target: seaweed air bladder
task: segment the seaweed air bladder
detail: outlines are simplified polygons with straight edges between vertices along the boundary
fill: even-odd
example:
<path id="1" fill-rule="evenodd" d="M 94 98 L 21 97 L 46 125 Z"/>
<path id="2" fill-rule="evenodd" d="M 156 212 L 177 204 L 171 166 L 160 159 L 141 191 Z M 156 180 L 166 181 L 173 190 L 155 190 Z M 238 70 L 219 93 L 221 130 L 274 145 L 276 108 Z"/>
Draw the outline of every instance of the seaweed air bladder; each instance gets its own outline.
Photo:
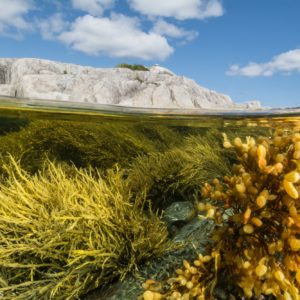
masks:
<path id="1" fill-rule="evenodd" d="M 148 280 L 144 285 L 145 291 L 142 297 L 146 300 L 151 299 L 167 299 L 171 300 L 192 299 L 213 299 L 216 287 L 226 278 L 227 284 L 232 283 L 236 286 L 236 296 L 257 299 L 262 296 L 272 296 L 277 299 L 294 300 L 300 300 L 300 201 L 299 197 L 300 189 L 300 133 L 289 130 L 277 129 L 272 136 L 255 138 L 247 137 L 244 140 L 238 137 L 231 141 L 224 133 L 224 147 L 235 154 L 238 164 L 233 166 L 233 175 L 224 176 L 223 180 L 216 179 L 202 187 L 202 199 L 197 208 L 216 224 L 211 236 L 213 243 L 207 249 L 207 255 L 199 254 L 194 262 L 183 261 L 183 267 L 177 270 L 175 275 L 163 283 Z"/>

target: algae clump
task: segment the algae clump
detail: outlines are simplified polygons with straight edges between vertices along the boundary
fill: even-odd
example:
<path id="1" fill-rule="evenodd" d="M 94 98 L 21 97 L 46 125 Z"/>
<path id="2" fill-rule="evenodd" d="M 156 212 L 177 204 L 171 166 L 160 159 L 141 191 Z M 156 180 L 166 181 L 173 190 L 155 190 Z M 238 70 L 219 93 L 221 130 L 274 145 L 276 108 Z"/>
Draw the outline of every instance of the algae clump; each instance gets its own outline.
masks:
<path id="1" fill-rule="evenodd" d="M 78 122 L 63 120 L 37 120 L 31 122 L 18 132 L 10 133 L 4 136 L 0 137 L 0 155 L 5 156 L 9 153 L 17 159 L 21 159 L 21 166 L 31 172 L 37 171 L 42 165 L 46 157 L 48 157 L 53 160 L 62 161 L 75 164 L 78 167 L 86 167 L 91 165 L 95 168 L 99 168 L 103 170 L 113 167 L 117 163 L 121 166 L 127 166 L 135 157 L 155 151 L 160 151 L 172 146 L 179 140 L 177 133 L 171 129 L 161 126 L 150 126 L 146 124 L 136 124 L 112 122 L 91 123 L 87 122 Z"/>
<path id="2" fill-rule="evenodd" d="M 235 296 L 240 298 L 257 299 L 264 297 L 273 297 L 286 300 L 300 300 L 300 142 L 300 133 L 289 130 L 278 128 L 271 137 L 260 137 L 256 139 L 249 137 L 243 140 L 237 136 L 232 142 L 224 133 L 224 147 L 234 150 L 238 164 L 233 166 L 233 175 L 225 176 L 222 180 L 216 179 L 204 185 L 202 191 L 202 196 L 206 201 L 200 201 L 198 205 L 199 212 L 206 212 L 206 218 L 212 219 L 216 225 L 212 233 L 212 244 L 208 246 L 208 255 L 199 254 L 193 262 L 184 261 L 181 269 L 176 270 L 176 274 L 164 285 L 149 279 L 144 285 L 145 291 L 143 299 L 192 299 L 214 299 L 215 286 L 225 278 L 227 287 L 232 282 L 235 286 Z"/>
<path id="3" fill-rule="evenodd" d="M 149 210 L 145 212 L 145 195 L 141 193 L 133 196 L 127 183 L 122 179 L 123 174 L 117 167 L 113 170 L 108 170 L 104 179 L 98 171 L 79 169 L 70 165 L 67 170 L 61 165 L 47 160 L 40 171 L 31 175 L 21 168 L 19 163 L 10 157 L 9 161 L 2 167 L 5 173 L 0 184 L 0 289 L 1 299 L 76 299 L 90 290 L 110 281 L 115 278 L 121 278 L 128 272 L 136 268 L 140 261 L 163 252 L 169 247 L 167 240 L 167 230 L 156 214 Z"/>
<path id="4" fill-rule="evenodd" d="M 201 191 L 201 187 L 207 179 L 212 179 L 217 176 L 220 177 L 230 172 L 229 161 L 223 153 L 220 141 L 210 138 L 211 133 L 209 131 L 206 136 L 195 135 L 184 138 L 181 146 L 173 147 L 163 152 L 155 152 L 148 155 L 140 156 L 133 161 L 130 167 L 128 178 L 133 191 L 139 192 L 145 190 L 147 191 L 147 195 L 152 201 L 154 208 L 164 208 L 174 201 L 194 201 L 197 194 Z"/>

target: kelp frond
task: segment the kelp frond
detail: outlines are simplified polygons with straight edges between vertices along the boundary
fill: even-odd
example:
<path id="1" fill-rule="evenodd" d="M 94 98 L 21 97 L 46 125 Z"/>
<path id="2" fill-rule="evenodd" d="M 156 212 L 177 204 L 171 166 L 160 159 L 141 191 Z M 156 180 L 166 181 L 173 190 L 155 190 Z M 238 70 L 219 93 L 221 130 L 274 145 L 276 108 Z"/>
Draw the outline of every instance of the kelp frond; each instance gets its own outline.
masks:
<path id="1" fill-rule="evenodd" d="M 108 171 L 105 180 L 98 174 L 92 177 L 92 171 L 74 168 L 72 172 L 66 172 L 61 165 L 47 161 L 43 169 L 34 175 L 27 174 L 11 156 L 9 162 L 3 168 L 7 173 L 5 181 L 0 184 L 0 289 L 1 299 L 75 299 L 87 291 L 111 280 L 116 277 L 121 277 L 136 267 L 137 262 L 148 257 L 162 253 L 166 249 L 167 230 L 156 215 L 150 211 L 144 213 L 145 196 L 137 193 L 133 199 L 129 188 L 122 178 L 122 173 L 118 169 Z"/>

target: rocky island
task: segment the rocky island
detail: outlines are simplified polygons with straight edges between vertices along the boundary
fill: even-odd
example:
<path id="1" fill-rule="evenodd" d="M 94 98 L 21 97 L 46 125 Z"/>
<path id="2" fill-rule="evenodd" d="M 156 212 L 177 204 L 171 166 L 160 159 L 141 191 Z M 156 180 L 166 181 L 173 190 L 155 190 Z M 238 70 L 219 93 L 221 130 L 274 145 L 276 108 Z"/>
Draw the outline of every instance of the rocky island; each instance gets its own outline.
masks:
<path id="1" fill-rule="evenodd" d="M 194 108 L 211 109 L 260 109 L 260 102 L 254 101 L 239 105 L 234 103 L 230 97 L 200 86 L 194 81 L 183 76 L 178 76 L 169 70 L 157 65 L 151 67 L 145 71 L 133 70 L 126 68 L 96 68 L 32 58 L 0 58 L 0 95 L 13 97 L 93 103 L 135 107 L 158 108 L 185 108 L 190 109 Z"/>

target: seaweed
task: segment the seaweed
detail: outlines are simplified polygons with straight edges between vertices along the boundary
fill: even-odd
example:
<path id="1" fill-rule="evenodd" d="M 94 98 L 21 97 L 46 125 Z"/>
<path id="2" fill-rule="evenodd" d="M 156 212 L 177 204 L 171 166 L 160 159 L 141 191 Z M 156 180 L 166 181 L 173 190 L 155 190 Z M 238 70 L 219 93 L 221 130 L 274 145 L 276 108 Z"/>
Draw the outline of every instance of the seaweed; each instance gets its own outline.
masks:
<path id="1" fill-rule="evenodd" d="M 117 167 L 106 172 L 105 178 L 98 172 L 91 169 L 80 169 L 69 165 L 67 170 L 60 164 L 47 160 L 36 174 L 27 173 L 11 155 L 9 161 L 2 166 L 5 176 L 0 185 L 0 289 L 1 299 L 76 299 L 81 295 L 98 286 L 117 278 L 123 278 L 125 274 L 137 268 L 137 264 L 143 260 L 162 253 L 168 249 L 167 230 L 156 214 L 149 209 L 145 213 L 146 195 L 141 193 L 133 196 L 127 183 L 123 179 L 122 171 Z"/>
<path id="2" fill-rule="evenodd" d="M 133 161 L 129 171 L 128 178 L 133 192 L 140 192 L 145 190 L 148 196 L 152 201 L 153 207 L 163 209 L 171 203 L 177 201 L 189 200 L 193 201 L 201 189 L 202 184 L 209 178 L 219 177 L 229 172 L 229 161 L 222 153 L 221 143 L 217 140 L 210 138 L 210 132 L 205 136 L 198 135 L 186 137 L 183 141 L 183 145 L 171 148 L 164 152 L 155 152 L 144 156 L 140 156 Z"/>
<path id="3" fill-rule="evenodd" d="M 26 119 L 14 117 L 1 116 L 0 114 L 0 136 L 12 132 L 18 131 L 20 130 L 30 122 Z"/>
<path id="4" fill-rule="evenodd" d="M 300 185 L 300 133 L 295 130 L 277 127 L 272 136 L 260 137 L 256 139 L 249 136 L 244 140 L 237 136 L 232 142 L 224 133 L 224 148 L 233 149 L 239 163 L 233 166 L 233 176 L 227 175 L 220 181 L 217 177 L 210 183 L 205 183 L 202 189 L 202 199 L 198 204 L 198 208 L 201 213 L 206 212 L 206 218 L 213 220 L 216 225 L 211 235 L 212 243 L 207 247 L 208 255 L 199 254 L 194 262 L 183 261 L 183 267 L 177 270 L 175 275 L 169 279 L 165 285 L 159 282 L 149 280 L 144 283 L 145 293 L 141 296 L 144 300 L 153 299 L 214 299 L 215 287 L 227 277 L 227 283 L 234 283 L 237 298 L 259 299 L 263 297 L 274 297 L 278 299 L 300 300 L 300 294 Z M 203 199 L 211 199 L 204 203 Z"/>
<path id="5" fill-rule="evenodd" d="M 96 123 L 67 121 L 47 120 L 37 120 L 31 122 L 28 126 L 24 127 L 21 131 L 8 134 L 4 136 L 0 137 L 0 154 L 4 157 L 9 153 L 13 155 L 16 159 L 21 159 L 21 163 L 22 167 L 31 172 L 36 172 L 42 165 L 46 157 L 60 161 L 72 163 L 79 167 L 87 167 L 91 165 L 95 168 L 99 168 L 103 170 L 113 167 L 117 163 L 121 166 L 127 166 L 137 155 L 146 154 L 155 151 L 160 151 L 175 144 L 179 139 L 177 134 L 169 128 L 158 126 L 152 126 L 141 124 L 137 125 L 128 123 Z"/>

